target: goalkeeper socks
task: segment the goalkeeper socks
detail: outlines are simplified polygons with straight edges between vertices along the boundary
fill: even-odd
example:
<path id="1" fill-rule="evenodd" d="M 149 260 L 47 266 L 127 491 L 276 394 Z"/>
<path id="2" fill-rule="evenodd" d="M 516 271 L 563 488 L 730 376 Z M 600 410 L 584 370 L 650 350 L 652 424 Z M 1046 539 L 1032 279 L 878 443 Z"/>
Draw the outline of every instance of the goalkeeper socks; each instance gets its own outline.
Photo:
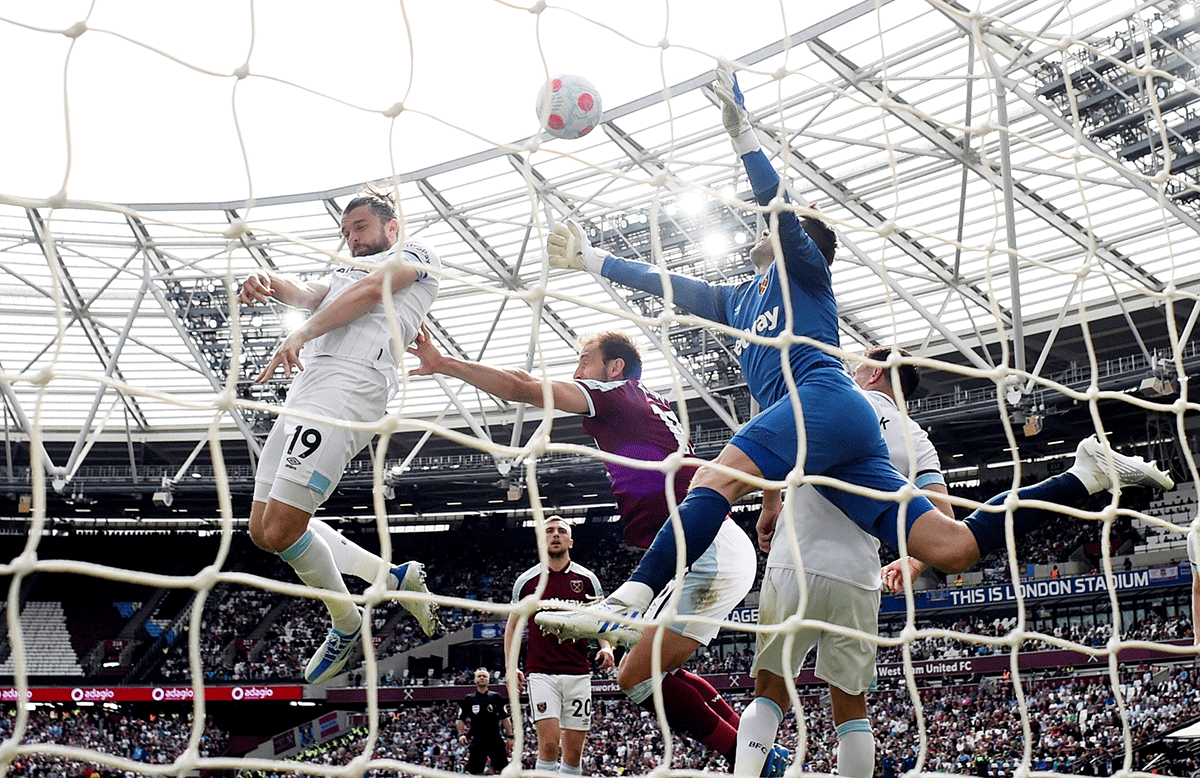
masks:
<path id="1" fill-rule="evenodd" d="M 716 689 L 704 678 L 682 668 L 674 671 L 674 675 L 690 685 L 697 691 L 706 702 L 707 706 L 714 711 L 717 715 L 736 729 L 740 722 L 740 716 L 724 699 Z"/>
<path id="2" fill-rule="evenodd" d="M 313 588 L 346 595 L 347 599 L 322 598 L 330 613 L 334 629 L 346 635 L 356 632 L 361 625 L 361 615 L 358 608 L 348 599 L 349 591 L 336 565 L 329 547 L 323 537 L 308 529 L 294 544 L 277 555 L 289 564 L 304 583 Z"/>
<path id="3" fill-rule="evenodd" d="M 559 772 L 559 762 L 557 761 L 545 760 L 538 758 L 535 763 L 535 769 L 539 771 L 550 772 Z"/>
<path id="4" fill-rule="evenodd" d="M 1038 500 L 1072 506 L 1082 503 L 1089 495 L 1087 488 L 1076 476 L 1068 472 L 1018 490 L 1017 495 L 1021 500 Z M 973 512 L 964 521 L 975 537 L 981 559 L 993 550 L 1005 547 L 1005 511 L 991 512 L 980 509 Z M 1018 507 L 1013 512 L 1014 537 L 1021 537 L 1055 513 L 1042 508 Z M 1000 494 L 988 501 L 986 505 L 1001 505 L 1010 492 Z"/>
<path id="5" fill-rule="evenodd" d="M 865 719 L 854 719 L 838 725 L 836 729 L 838 739 L 837 758 L 837 774 L 846 778 L 872 778 L 874 771 L 875 743 L 869 721 Z"/>
<path id="6" fill-rule="evenodd" d="M 743 710 L 737 733 L 736 759 L 733 772 L 737 775 L 758 778 L 761 774 L 768 755 L 774 746 L 779 727 L 783 718 L 783 712 L 776 703 L 766 697 L 756 697 Z"/>
<path id="7" fill-rule="evenodd" d="M 730 502 L 721 494 L 712 489 L 700 487 L 691 490 L 678 507 L 686 543 L 685 565 L 689 567 L 705 552 L 715 539 L 731 508 Z M 660 593 L 675 576 L 676 566 L 676 546 L 673 521 L 669 519 L 662 527 L 628 580 L 645 584 L 656 594 Z"/>
<path id="8" fill-rule="evenodd" d="M 314 518 L 309 521 L 309 528 L 324 539 L 329 547 L 338 570 L 345 575 L 351 575 L 369 583 L 374 583 L 379 570 L 390 571 L 388 564 L 379 556 L 358 545 L 319 519 Z M 389 588 L 397 588 L 399 583 L 391 584 L 393 578 L 389 572 L 385 575 L 384 582 Z"/>

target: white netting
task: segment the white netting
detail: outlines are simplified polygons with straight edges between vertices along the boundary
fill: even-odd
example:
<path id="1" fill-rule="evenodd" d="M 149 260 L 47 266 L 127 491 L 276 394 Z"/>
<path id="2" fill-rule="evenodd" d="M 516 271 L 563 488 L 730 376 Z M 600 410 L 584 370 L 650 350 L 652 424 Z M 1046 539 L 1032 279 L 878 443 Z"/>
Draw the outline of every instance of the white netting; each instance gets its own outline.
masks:
<path id="1" fill-rule="evenodd" d="M 177 681 L 200 687 L 216 659 L 204 640 L 228 617 L 220 603 L 274 592 L 313 605 L 311 589 L 228 567 L 259 440 L 277 409 L 283 383 L 249 384 L 289 326 L 285 311 L 249 312 L 231 302 L 239 280 L 261 267 L 318 278 L 343 254 L 338 215 L 362 179 L 382 180 L 396 192 L 406 234 L 436 247 L 445 271 L 430 323 L 442 350 L 497 366 L 524 366 L 543 379 L 570 375 L 578 333 L 614 326 L 652 345 L 644 381 L 679 402 L 702 454 L 710 457 L 752 410 L 732 348 L 742 333 L 715 326 L 582 273 L 547 272 L 541 250 L 552 224 L 575 217 L 605 250 L 717 282 L 749 277 L 746 253 L 760 222 L 708 86 L 719 55 L 733 56 L 762 145 L 796 200 L 836 225 L 844 246 L 834 270 L 845 356 L 885 342 L 903 345 L 926 370 L 925 391 L 909 411 L 935 430 L 958 505 L 971 508 L 1000 488 L 1062 470 L 1078 438 L 1095 430 L 1162 462 L 1183 482 L 1196 482 L 1187 376 L 1195 362 L 1197 214 L 1196 27 L 1188 4 L 1013 2 L 978 8 L 898 0 L 816 9 L 787 4 L 535 5 L 478 2 L 466 12 L 399 4 L 357 10 L 236 7 L 130 15 L 107 5 L 0 10 L 0 57 L 11 107 L 0 154 L 0 316 L 9 524 L 28 533 L 1 570 L 10 576 L 6 618 L 13 685 L 24 694 L 37 648 L 23 619 L 21 585 L 37 575 L 70 573 L 198 595 L 163 628 L 188 625 L 187 651 L 168 660 Z M 1165 625 L 1147 626 L 1152 592 L 1118 593 L 1184 559 L 1183 533 L 1194 516 L 1195 487 L 1174 498 L 1090 505 L 962 582 L 973 591 L 1018 583 L 1002 616 L 945 622 L 913 607 L 877 641 L 904 685 L 887 684 L 871 699 L 880 766 L 961 772 L 960 754 L 987 754 L 990 770 L 1116 771 L 1149 764 L 1136 750 L 1163 730 L 1200 712 L 1188 680 L 1119 665 L 1118 649 L 1186 654 L 1183 597 L 1160 597 Z M 582 516 L 608 495 L 580 494 L 569 479 L 604 459 L 567 426 L 451 383 L 406 379 L 372 458 L 356 461 L 345 515 L 373 515 L 383 556 L 408 559 L 405 540 L 388 526 L 462 525 L 466 513 L 517 523 L 552 508 Z M 190 721 L 174 721 L 155 756 L 81 737 L 54 745 L 43 713 L 17 706 L 0 749 L 0 770 L 31 775 L 60 759 L 143 774 L 282 769 L 274 759 L 213 758 L 204 698 L 196 696 Z M 358 671 L 369 689 L 366 733 L 325 752 L 306 751 L 291 769 L 314 774 L 433 774 L 453 755 L 403 752 L 397 740 L 438 737 L 428 708 L 379 715 L 379 662 L 370 650 Z M 194 528 L 205 519 L 220 538 L 197 575 L 39 556 L 39 544 L 63 529 Z M 538 140 L 532 100 L 549 71 L 585 74 L 604 94 L 605 124 L 578 142 Z M 1087 621 L 1059 623 L 1054 600 L 1018 585 L 1027 575 L 1044 580 L 1054 562 L 1108 599 Z M 1020 657 L 1043 644 L 1093 655 L 1108 674 L 1023 686 Z M 925 685 L 930 661 L 1009 653 L 1013 679 L 992 667 L 980 686 L 946 677 L 949 695 Z M 829 770 L 834 743 L 825 700 L 802 688 L 810 768 Z M 632 752 L 657 730 L 654 721 L 620 734 L 628 750 L 592 771 L 647 772 L 663 755 L 662 745 Z M 502 619 L 511 612 L 503 586 L 489 598 L 438 596 L 444 608 Z M 144 491 L 148 475 L 169 512 L 116 509 L 118 492 Z M 1098 568 L 1033 550 L 1068 543 L 1097 545 Z M 401 613 L 378 583 L 364 597 L 390 630 Z M 492 474 L 470 486 L 437 486 L 450 466 Z M 712 766 L 679 742 L 670 768 Z M 140 465 L 134 445 L 167 450 L 156 469 Z M 633 709 L 606 702 L 606 721 L 628 720 Z M 399 634 L 376 641 L 368 618 L 364 645 L 404 644 Z M 321 37 L 354 42 L 345 52 L 309 42 Z M 1134 557 L 1140 577 L 1113 566 Z M 420 486 L 441 505 L 417 502 Z M 193 499 L 204 515 L 179 513 Z"/>

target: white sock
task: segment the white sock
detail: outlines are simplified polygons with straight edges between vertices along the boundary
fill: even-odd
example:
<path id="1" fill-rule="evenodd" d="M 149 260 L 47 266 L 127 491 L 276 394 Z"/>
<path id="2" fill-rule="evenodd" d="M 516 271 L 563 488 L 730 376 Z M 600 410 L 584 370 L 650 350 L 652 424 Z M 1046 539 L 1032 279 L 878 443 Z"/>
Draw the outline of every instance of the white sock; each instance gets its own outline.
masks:
<path id="1" fill-rule="evenodd" d="M 558 761 L 545 760 L 538 758 L 535 764 L 535 769 L 539 771 L 550 772 L 555 772 L 559 771 L 559 765 Z"/>
<path id="2" fill-rule="evenodd" d="M 654 592 L 648 585 L 638 582 L 626 581 L 619 586 L 610 596 L 625 603 L 642 615 L 653 599 Z"/>
<path id="3" fill-rule="evenodd" d="M 563 761 L 560 766 L 559 772 L 563 774 L 572 775 L 582 775 L 582 765 L 571 765 Z"/>
<path id="4" fill-rule="evenodd" d="M 1076 477 L 1087 490 L 1090 495 L 1096 494 L 1100 492 L 1108 490 L 1111 486 L 1111 480 L 1103 471 L 1099 472 L 1076 464 L 1069 468 L 1066 472 Z"/>
<path id="5" fill-rule="evenodd" d="M 373 584 L 380 569 L 391 570 L 386 562 L 379 556 L 358 545 L 319 519 L 314 518 L 309 521 L 309 528 L 324 539 L 329 547 L 338 569 L 342 574 L 354 576 Z M 398 587 L 399 582 L 388 572 L 384 579 L 385 585 L 393 589 Z"/>
<path id="6" fill-rule="evenodd" d="M 768 754 L 774 746 L 776 737 L 783 715 L 778 705 L 765 697 L 758 697 L 751 701 L 742 712 L 737 734 L 737 742 L 735 756 L 735 774 L 741 776 L 760 776 Z"/>
<path id="7" fill-rule="evenodd" d="M 837 758 L 837 773 L 844 778 L 870 778 L 874 775 L 875 758 L 875 743 L 869 721 L 865 719 L 856 719 L 841 723 L 837 728 L 838 743 Z"/>
<path id="8" fill-rule="evenodd" d="M 289 564 L 305 584 L 314 588 L 349 595 L 348 590 L 328 545 L 323 537 L 309 529 L 289 548 L 279 553 L 280 558 Z M 330 613 L 334 629 L 344 634 L 351 634 L 361 626 L 361 617 L 356 606 L 347 600 L 322 599 Z"/>

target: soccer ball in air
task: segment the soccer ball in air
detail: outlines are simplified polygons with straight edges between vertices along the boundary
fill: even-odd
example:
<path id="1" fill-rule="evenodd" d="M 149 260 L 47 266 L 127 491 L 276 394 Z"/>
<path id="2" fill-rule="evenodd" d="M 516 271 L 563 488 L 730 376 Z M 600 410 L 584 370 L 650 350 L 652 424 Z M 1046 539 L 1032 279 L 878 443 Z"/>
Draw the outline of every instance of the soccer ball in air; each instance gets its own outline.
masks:
<path id="1" fill-rule="evenodd" d="M 586 135 L 600 122 L 602 110 L 600 94 L 588 80 L 576 75 L 557 75 L 550 78 L 538 93 L 536 103 L 537 114 L 543 127 L 554 137 L 565 139 L 574 139 Z"/>

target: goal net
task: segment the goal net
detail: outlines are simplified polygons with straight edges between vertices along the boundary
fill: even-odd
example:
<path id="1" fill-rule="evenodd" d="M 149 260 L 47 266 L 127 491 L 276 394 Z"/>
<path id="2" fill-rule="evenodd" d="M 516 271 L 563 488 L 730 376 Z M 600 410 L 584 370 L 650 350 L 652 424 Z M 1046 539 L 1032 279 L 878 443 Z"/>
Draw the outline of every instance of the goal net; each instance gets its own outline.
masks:
<path id="1" fill-rule="evenodd" d="M 1184 751 L 1159 739 L 1199 716 L 1193 696 L 1187 530 L 1195 517 L 1194 402 L 1190 395 L 1200 251 L 1197 53 L 1200 25 L 1189 2 L 1079 4 L 1034 0 L 981 5 L 885 0 L 802 9 L 786 3 L 514 4 L 298 9 L 255 4 L 129 11 L 104 4 L 0 9 L 0 57 L 10 102 L 0 179 L 0 363 L 6 643 L 0 650 L 6 701 L 0 771 L 22 776 L 90 765 L 119 774 L 439 774 L 466 760 L 455 746 L 416 752 L 398 744 L 437 738 L 452 708 L 392 706 L 388 683 L 416 682 L 403 605 L 419 596 L 364 582 L 351 596 L 367 608 L 362 650 L 330 686 L 294 692 L 334 710 L 330 689 L 365 687 L 357 712 L 265 756 L 225 756 L 228 733 L 210 716 L 224 691 L 278 681 L 292 687 L 328 625 L 315 592 L 245 538 L 256 462 L 290 385 L 282 373 L 253 381 L 304 315 L 281 305 L 251 308 L 236 301 L 240 282 L 257 270 L 319 283 L 349 258 L 340 215 L 364 181 L 394 193 L 402 234 L 438 251 L 440 291 L 425 324 L 442 353 L 555 381 L 574 374 L 581 334 L 614 329 L 632 336 L 646 354 L 642 383 L 671 401 L 702 460 L 710 460 L 759 411 L 737 357 L 749 341 L 852 359 L 879 345 L 906 349 L 883 367 L 919 366 L 923 380 L 903 411 L 929 432 L 960 516 L 1001 492 L 1066 471 L 1079 441 L 1095 433 L 1118 451 L 1156 461 L 1179 485 L 1175 492 L 1103 491 L 959 575 L 924 574 L 883 604 L 878 633 L 856 635 L 877 648 L 877 688 L 867 695 L 879 772 L 1174 770 Z M 598 451 L 575 417 L 501 399 L 456 380 L 407 375 L 419 363 L 403 355 L 396 398 L 319 516 L 395 561 L 425 560 L 434 597 L 457 630 L 533 618 L 541 597 L 510 604 L 508 576 L 545 557 L 544 518 L 557 512 L 589 530 L 610 591 L 635 563 L 611 530 L 618 516 L 603 466 L 622 459 Z M 828 222 L 841 243 L 832 270 L 840 345 L 736 330 L 590 273 L 549 268 L 544 245 L 554 226 L 570 218 L 604 252 L 717 284 L 753 279 L 752 246 L 783 208 Z M 722 759 L 667 729 L 667 714 L 601 695 L 585 752 L 585 773 L 725 769 Z M 747 653 L 760 632 L 792 633 L 811 622 L 758 626 L 756 587 L 689 666 L 714 679 L 739 712 L 752 695 Z M 798 713 L 779 729 L 797 770 L 836 771 L 837 738 L 827 690 L 808 659 L 788 686 Z M 125 723 L 159 738 L 152 748 L 112 734 L 102 712 L 36 703 L 44 689 L 65 687 L 69 703 L 108 683 L 187 698 L 168 724 Z M 723 127 L 713 68 L 734 64 L 754 131 L 789 198 L 761 208 Z M 556 72 L 586 76 L 604 99 L 600 126 L 572 142 L 542 133 L 533 105 L 540 85 Z M 139 630 L 136 639 L 72 613 L 94 589 Z M 529 712 L 511 690 L 519 762 L 532 769 L 536 746 Z M 181 562 L 166 533 L 197 533 L 199 550 Z M 753 537 L 759 498 L 734 506 L 734 520 Z M 271 622 L 315 631 L 271 643 Z M 120 537 L 140 553 L 110 556 L 106 540 Z M 526 558 L 504 553 L 521 530 Z M 780 488 L 814 482 L 798 468 Z"/>

